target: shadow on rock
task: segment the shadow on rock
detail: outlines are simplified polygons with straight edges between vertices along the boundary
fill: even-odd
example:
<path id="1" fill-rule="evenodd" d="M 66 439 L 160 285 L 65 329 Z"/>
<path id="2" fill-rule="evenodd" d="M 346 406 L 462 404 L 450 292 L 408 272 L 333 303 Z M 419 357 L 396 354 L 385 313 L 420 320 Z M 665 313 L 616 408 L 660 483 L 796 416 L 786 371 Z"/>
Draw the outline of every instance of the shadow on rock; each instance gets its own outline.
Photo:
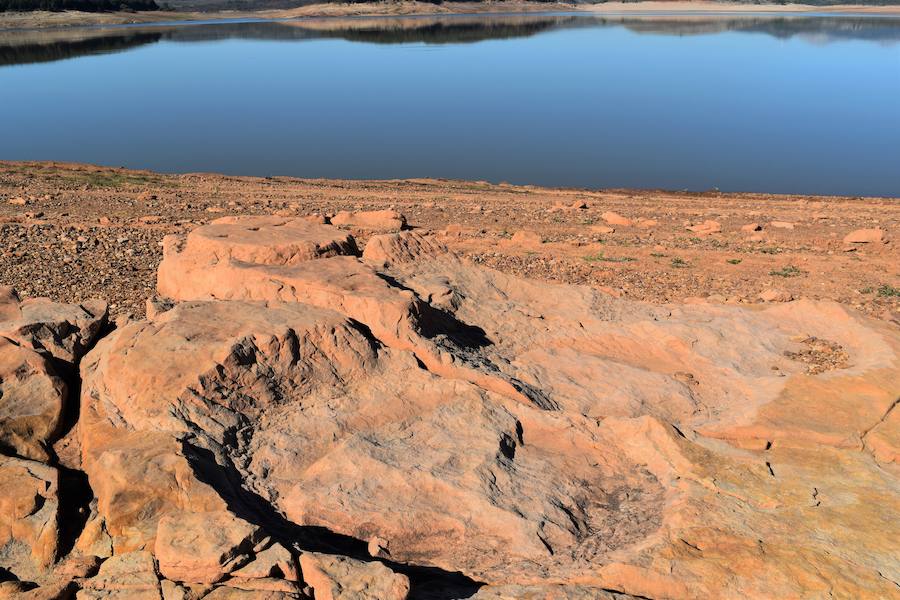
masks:
<path id="1" fill-rule="evenodd" d="M 183 441 L 183 452 L 198 480 L 214 488 L 226 503 L 229 510 L 239 517 L 264 529 L 267 533 L 287 547 L 301 551 L 341 555 L 367 562 L 380 562 L 395 572 L 408 576 L 410 583 L 409 600 L 456 600 L 472 597 L 484 583 L 478 582 L 459 572 L 450 572 L 437 567 L 405 564 L 370 556 L 365 541 L 318 526 L 300 526 L 286 519 L 267 501 L 259 495 L 244 488 L 241 484 L 241 475 L 232 464 L 223 465 L 218 462 L 213 451 Z"/>

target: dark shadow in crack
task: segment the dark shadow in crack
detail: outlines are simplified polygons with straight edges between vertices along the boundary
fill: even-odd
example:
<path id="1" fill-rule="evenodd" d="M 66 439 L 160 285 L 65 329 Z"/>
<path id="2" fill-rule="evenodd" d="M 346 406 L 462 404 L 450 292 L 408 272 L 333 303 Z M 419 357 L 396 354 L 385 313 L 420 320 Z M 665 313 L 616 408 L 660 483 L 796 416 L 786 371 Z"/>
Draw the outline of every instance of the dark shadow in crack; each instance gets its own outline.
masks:
<path id="1" fill-rule="evenodd" d="M 463 349 L 482 348 L 493 344 L 484 330 L 479 327 L 471 325 L 459 320 L 455 315 L 440 309 L 421 299 L 417 307 L 419 311 L 417 322 L 423 337 L 431 339 L 441 336 L 448 338 L 456 345 Z M 415 291 L 391 276 L 381 272 L 376 272 L 377 276 L 394 288 L 415 293 Z"/>
<path id="2" fill-rule="evenodd" d="M 298 525 L 286 519 L 267 501 L 257 494 L 242 487 L 240 474 L 231 464 L 225 465 L 220 464 L 212 451 L 183 440 L 183 452 L 197 478 L 215 489 L 225 502 L 229 510 L 239 517 L 264 529 L 267 533 L 284 545 L 302 551 L 342 555 L 366 562 L 381 562 L 394 571 L 406 575 L 410 581 L 410 600 L 453 600 L 469 598 L 484 584 L 476 581 L 459 572 L 451 572 L 436 567 L 405 564 L 369 556 L 366 541 L 335 532 L 323 527 Z"/>
<path id="3" fill-rule="evenodd" d="M 423 337 L 430 339 L 444 336 L 460 348 L 464 350 L 484 348 L 493 344 L 487 336 L 485 331 L 479 327 L 462 322 L 453 315 L 449 313 L 434 307 L 429 304 L 423 303 L 418 322 Z"/>
<path id="4" fill-rule="evenodd" d="M 59 472 L 59 484 L 58 488 L 59 504 L 58 522 L 59 530 L 58 556 L 63 557 L 68 555 L 74 547 L 87 522 L 90 513 L 89 507 L 94 495 L 85 472 L 60 465 L 55 465 Z"/>

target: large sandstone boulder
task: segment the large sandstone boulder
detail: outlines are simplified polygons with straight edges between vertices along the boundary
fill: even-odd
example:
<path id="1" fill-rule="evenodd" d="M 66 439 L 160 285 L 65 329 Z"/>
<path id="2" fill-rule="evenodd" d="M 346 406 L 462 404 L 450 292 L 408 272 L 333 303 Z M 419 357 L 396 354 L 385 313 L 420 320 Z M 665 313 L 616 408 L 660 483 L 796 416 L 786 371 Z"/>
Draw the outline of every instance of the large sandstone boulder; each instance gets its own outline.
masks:
<path id="1" fill-rule="evenodd" d="M 83 465 L 96 500 L 84 548 L 107 536 L 113 555 L 83 587 L 84 598 L 114 597 L 131 584 L 136 592 L 214 598 L 301 597 L 305 584 L 320 598 L 426 597 L 429 589 L 483 598 L 732 597 L 892 597 L 900 577 L 897 399 L 900 395 L 900 333 L 890 324 L 872 321 L 836 304 L 805 301 L 741 308 L 723 305 L 655 306 L 616 299 L 589 288 L 528 282 L 470 265 L 429 238 L 406 232 L 372 237 L 361 259 L 341 230 L 318 223 L 278 218 L 228 218 L 166 241 L 157 285 L 163 300 L 148 320 L 126 323 L 98 343 L 83 361 L 79 431 Z"/>
<path id="2" fill-rule="evenodd" d="M 86 582 L 76 596 L 76 600 L 162 600 L 162 591 L 160 579 L 153 556 L 145 550 L 120 554 L 109 559 L 102 564 L 98 574 Z"/>
<path id="3" fill-rule="evenodd" d="M 58 471 L 54 468 L 38 462 L 0 455 L 0 556 L 0 572 L 7 571 L 24 581 L 33 581 L 57 558 L 59 542 L 58 536 L 59 524 Z"/>
<path id="4" fill-rule="evenodd" d="M 398 231 L 406 227 L 406 218 L 399 212 L 392 210 L 375 210 L 373 211 L 361 211 L 357 212 L 341 211 L 331 218 L 331 224 L 339 226 L 347 226 L 359 229 L 379 231 Z"/>
<path id="5" fill-rule="evenodd" d="M 47 445 L 57 433 L 61 423 L 64 401 L 66 397 L 66 385 L 55 373 L 45 357 L 28 347 L 19 345 L 4 337 L 0 337 L 0 448 L 23 457 L 44 461 L 48 460 Z"/>
<path id="6" fill-rule="evenodd" d="M 216 583 L 236 568 L 249 562 L 253 550 L 263 537 L 259 527 L 254 526 L 226 511 L 203 513 L 193 513 L 187 512 L 168 514 L 160 520 L 154 550 L 158 561 L 160 574 L 171 580 L 194 583 Z"/>
<path id="7" fill-rule="evenodd" d="M 15 291 L 8 287 L 0 286 L 0 335 L 17 343 L 43 353 L 70 366 L 74 366 L 86 350 L 90 348 L 105 325 L 108 315 L 106 302 L 99 300 L 90 300 L 79 305 L 58 303 L 44 298 L 28 299 L 21 301 Z"/>
<path id="8" fill-rule="evenodd" d="M 316 600 L 406 600 L 409 593 L 410 584 L 407 577 L 393 572 L 379 562 L 364 562 L 347 557 L 305 552 L 300 559 L 301 568 L 306 582 L 313 588 Z"/>

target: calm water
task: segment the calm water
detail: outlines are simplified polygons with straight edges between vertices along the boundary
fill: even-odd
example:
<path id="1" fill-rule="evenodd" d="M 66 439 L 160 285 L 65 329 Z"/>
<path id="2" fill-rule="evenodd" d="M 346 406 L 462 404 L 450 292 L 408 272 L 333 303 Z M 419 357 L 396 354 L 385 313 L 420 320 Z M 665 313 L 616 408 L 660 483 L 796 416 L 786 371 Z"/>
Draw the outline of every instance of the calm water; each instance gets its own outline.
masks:
<path id="1" fill-rule="evenodd" d="M 66 160 L 169 171 L 211 171 L 238 174 L 352 178 L 439 177 L 598 188 L 621 187 L 900 196 L 900 20 L 885 18 L 601 18 L 566 15 L 533 16 L 322 20 L 86 30 L 74 33 L 0 32 L 0 159 Z"/>

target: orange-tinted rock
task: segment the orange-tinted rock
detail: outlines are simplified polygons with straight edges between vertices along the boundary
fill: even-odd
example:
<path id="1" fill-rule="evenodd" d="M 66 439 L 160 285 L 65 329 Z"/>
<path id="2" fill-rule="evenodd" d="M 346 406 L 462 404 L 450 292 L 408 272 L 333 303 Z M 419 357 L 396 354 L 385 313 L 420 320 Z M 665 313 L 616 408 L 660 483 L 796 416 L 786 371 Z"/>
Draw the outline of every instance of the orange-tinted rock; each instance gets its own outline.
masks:
<path id="1" fill-rule="evenodd" d="M 238 577 L 247 579 L 260 578 L 278 578 L 296 582 L 301 580 L 296 558 L 281 544 L 275 543 L 270 547 L 257 553 L 250 563 L 232 572 L 232 577 Z"/>
<path id="2" fill-rule="evenodd" d="M 304 579 L 314 590 L 316 600 L 406 600 L 410 587 L 408 577 L 395 573 L 379 562 L 364 562 L 347 557 L 313 553 L 304 553 L 299 557 Z"/>
<path id="3" fill-rule="evenodd" d="M 106 560 L 101 566 L 97 575 L 83 583 L 83 588 L 77 593 L 76 600 L 162 600 L 160 582 L 153 556 L 145 550 L 120 554 Z"/>
<path id="4" fill-rule="evenodd" d="M 45 358 L 33 350 L 15 343 L 4 337 L 0 337 L 0 449 L 8 449 L 23 457 L 44 461 L 48 460 L 47 446 L 59 429 L 66 392 L 66 385 L 53 371 Z"/>
<path id="5" fill-rule="evenodd" d="M 512 235 L 511 242 L 515 244 L 527 246 L 538 245 L 544 242 L 543 241 L 542 237 L 536 232 L 529 230 L 521 230 Z"/>
<path id="6" fill-rule="evenodd" d="M 302 576 L 320 598 L 352 591 L 351 597 L 403 597 L 405 580 L 381 563 L 309 552 L 301 546 L 317 536 L 400 562 L 467 577 L 470 595 L 483 582 L 482 597 L 604 597 L 611 591 L 643 597 L 887 597 L 895 591 L 898 545 L 894 522 L 900 496 L 891 461 L 897 453 L 894 414 L 900 378 L 900 334 L 889 324 L 871 321 L 833 303 L 801 301 L 744 308 L 714 303 L 656 306 L 616 299 L 589 288 L 525 281 L 476 267 L 441 251 L 427 238 L 405 234 L 379 237 L 368 257 L 334 256 L 274 265 L 262 249 L 251 262 L 232 258 L 209 265 L 186 239 L 167 245 L 160 292 L 181 302 L 145 321 L 126 324 L 102 341 L 84 362 L 80 430 L 86 471 L 117 553 L 142 546 L 158 553 L 163 571 L 202 559 L 203 580 L 224 578 L 209 595 L 290 594 L 295 587 L 281 565 L 290 553 L 229 532 L 240 514 L 298 546 Z M 263 247 L 269 225 L 262 224 L 249 241 Z M 222 526 L 205 526 L 199 513 L 215 512 Z"/>
<path id="7" fill-rule="evenodd" d="M 0 294 L 0 335 L 37 351 L 44 352 L 53 358 L 73 365 L 92 344 L 106 323 L 107 315 L 107 304 L 99 300 L 88 301 L 80 305 L 56 303 L 44 298 L 27 299 L 20 302 L 14 291 L 6 287 Z"/>
<path id="8" fill-rule="evenodd" d="M 870 229 L 861 229 L 855 230 L 847 234 L 843 239 L 843 244 L 857 244 L 880 243 L 884 241 L 884 230 L 877 228 L 872 228 Z"/>
<path id="9" fill-rule="evenodd" d="M 391 265 L 431 259 L 438 256 L 445 255 L 449 252 L 446 246 L 430 237 L 426 237 L 410 231 L 398 233 L 375 235 L 366 244 L 362 257 L 364 262 L 381 267 L 386 267 Z"/>
<path id="10" fill-rule="evenodd" d="M 243 218 L 239 217 L 225 217 L 214 221 L 210 224 L 193 230 L 185 240 L 175 236 L 167 236 L 164 242 L 166 247 L 179 246 L 178 251 L 190 254 L 196 263 L 211 267 L 221 262 L 228 262 L 274 265 L 291 265 L 320 258 L 342 255 L 356 255 L 358 251 L 352 236 L 334 228 L 300 218 L 264 217 Z M 260 230 L 266 231 L 264 236 L 259 234 Z"/>
<path id="11" fill-rule="evenodd" d="M 0 455 L 0 556 L 0 567 L 14 574 L 21 580 L 30 581 L 40 578 L 42 573 L 57 559 L 59 541 L 58 536 L 59 503 L 58 492 L 58 473 L 56 469 L 42 463 Z"/>
<path id="12" fill-rule="evenodd" d="M 406 227 L 406 219 L 401 213 L 391 210 L 376 210 L 374 211 L 367 211 L 355 212 L 341 211 L 331 218 L 331 224 L 339 226 L 347 226 L 360 229 L 379 231 L 398 231 Z"/>
<path id="13" fill-rule="evenodd" d="M 722 228 L 719 222 L 712 220 L 706 220 L 700 223 L 688 226 L 687 230 L 699 235 L 708 235 L 721 232 Z"/>
<path id="14" fill-rule="evenodd" d="M 758 299 L 763 302 L 789 302 L 793 300 L 793 296 L 787 291 L 770 288 L 763 291 L 758 295 Z"/>
<path id="15" fill-rule="evenodd" d="M 769 226 L 774 228 L 792 230 L 795 228 L 795 224 L 791 222 L 781 221 L 770 221 Z"/>
<path id="16" fill-rule="evenodd" d="M 632 220 L 612 211 L 607 211 L 602 213 L 601 217 L 607 224 L 615 226 L 632 226 Z"/>
<path id="17" fill-rule="evenodd" d="M 277 591 L 243 590 L 224 585 L 216 587 L 208 593 L 203 596 L 203 600 L 296 600 L 299 598 L 308 598 L 308 596 L 301 596 L 295 593 L 288 593 Z"/>
<path id="18" fill-rule="evenodd" d="M 170 513 L 160 519 L 154 549 L 161 575 L 170 580 L 192 583 L 214 583 L 224 578 L 227 574 L 250 561 L 254 549 L 263 537 L 259 528 L 226 511 Z"/>

